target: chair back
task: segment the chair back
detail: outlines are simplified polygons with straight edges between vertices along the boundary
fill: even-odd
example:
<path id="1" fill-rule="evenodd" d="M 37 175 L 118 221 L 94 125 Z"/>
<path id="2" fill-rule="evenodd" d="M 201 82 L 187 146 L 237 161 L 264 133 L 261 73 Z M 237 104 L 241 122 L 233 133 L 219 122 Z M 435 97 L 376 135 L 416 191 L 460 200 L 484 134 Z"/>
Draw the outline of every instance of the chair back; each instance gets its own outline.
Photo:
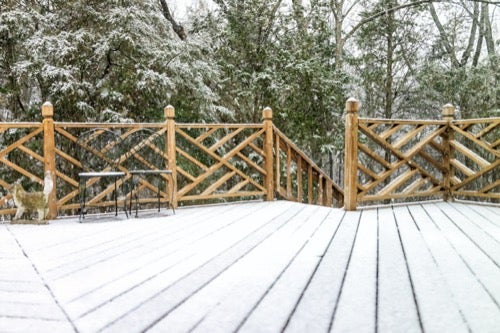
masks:
<path id="1" fill-rule="evenodd" d="M 120 165 L 126 160 L 129 150 L 126 146 L 125 141 L 121 138 L 120 133 L 109 129 L 99 128 L 95 128 L 82 133 L 78 138 L 77 143 L 77 154 L 82 166 L 83 172 L 93 172 L 116 171 L 118 170 Z"/>
<path id="2" fill-rule="evenodd" d="M 163 129 L 154 130 L 147 128 L 142 128 L 129 132 L 129 134 L 124 140 L 124 144 L 128 147 L 129 151 L 125 165 L 129 171 L 144 170 L 153 170 L 155 171 L 167 169 L 168 161 L 166 153 L 165 141 L 165 130 Z"/>

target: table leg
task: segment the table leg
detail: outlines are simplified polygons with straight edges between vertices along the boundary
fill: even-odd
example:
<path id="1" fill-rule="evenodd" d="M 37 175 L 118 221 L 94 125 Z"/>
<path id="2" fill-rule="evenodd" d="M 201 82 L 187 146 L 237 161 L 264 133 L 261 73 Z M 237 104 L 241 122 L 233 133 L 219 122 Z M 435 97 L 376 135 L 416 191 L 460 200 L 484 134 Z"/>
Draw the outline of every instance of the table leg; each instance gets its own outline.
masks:
<path id="1" fill-rule="evenodd" d="M 119 215 L 118 214 L 117 199 L 117 177 L 114 177 L 114 191 L 115 195 L 114 193 L 115 203 L 115 216 Z"/>

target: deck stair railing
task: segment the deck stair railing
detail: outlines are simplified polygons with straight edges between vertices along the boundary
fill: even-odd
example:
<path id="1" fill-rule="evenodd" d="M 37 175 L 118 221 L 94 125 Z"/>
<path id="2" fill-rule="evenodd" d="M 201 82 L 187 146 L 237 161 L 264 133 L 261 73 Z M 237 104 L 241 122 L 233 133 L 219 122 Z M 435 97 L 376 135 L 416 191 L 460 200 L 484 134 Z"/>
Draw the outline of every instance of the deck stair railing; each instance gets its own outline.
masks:
<path id="1" fill-rule="evenodd" d="M 165 137 L 166 146 L 161 149 L 147 149 L 161 154 L 165 166 L 172 171 L 172 175 L 155 183 L 140 179 L 138 198 L 144 203 L 156 204 L 158 192 L 162 202 L 172 201 L 173 206 L 247 199 L 273 200 L 277 197 L 300 202 L 355 209 L 360 204 L 433 197 L 450 198 L 473 198 L 497 203 L 500 198 L 499 162 L 500 130 L 500 118 L 453 120 L 454 108 L 450 104 L 443 107 L 443 120 L 393 120 L 358 118 L 358 101 L 349 98 L 346 105 L 345 168 L 343 189 L 338 185 L 272 123 L 272 109 L 263 109 L 263 123 L 247 124 L 188 124 L 175 122 L 175 109 L 170 106 L 165 108 L 165 123 L 88 123 L 54 122 L 52 105 L 46 102 L 42 107 L 43 122 L 19 123 L 0 123 L 0 218 L 9 219 L 15 212 L 8 189 L 13 182 L 21 181 L 26 189 L 41 190 L 43 186 L 43 175 L 49 171 L 56 184 L 49 198 L 49 219 L 60 215 L 76 215 L 80 206 L 78 201 L 79 193 L 78 173 L 83 169 L 77 153 L 77 142 L 80 134 L 93 128 L 106 128 L 119 134 L 124 140 L 140 128 L 146 128 Z M 99 182 L 89 181 L 92 203 L 103 210 L 113 208 L 110 189 L 98 187 Z M 124 160 L 118 161 L 120 170 L 125 171 L 124 186 L 131 179 Z M 130 200 L 130 192 L 124 191 L 124 200 Z M 145 161 L 150 157 L 133 156 Z"/>
<path id="2" fill-rule="evenodd" d="M 277 128 L 273 127 L 276 153 L 275 154 L 275 183 L 276 192 L 282 197 L 288 200 L 305 203 L 331 206 L 333 201 L 338 206 L 343 206 L 344 195 L 342 189 L 327 175 L 301 150 Z"/>

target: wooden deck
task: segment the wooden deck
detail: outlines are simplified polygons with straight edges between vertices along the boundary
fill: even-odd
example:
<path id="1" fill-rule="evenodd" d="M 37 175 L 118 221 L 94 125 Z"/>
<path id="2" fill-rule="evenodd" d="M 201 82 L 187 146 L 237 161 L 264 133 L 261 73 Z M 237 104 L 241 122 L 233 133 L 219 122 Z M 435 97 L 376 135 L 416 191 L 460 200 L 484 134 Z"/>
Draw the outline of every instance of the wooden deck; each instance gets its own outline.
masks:
<path id="1" fill-rule="evenodd" d="M 0 332 L 275 332 L 500 332 L 500 208 L 460 203 L 426 203 L 417 205 L 367 209 L 353 212 L 281 201 L 277 201 L 178 209 L 175 216 L 170 216 L 77 224 L 76 220 L 57 220 L 48 225 L 0 225 Z"/>

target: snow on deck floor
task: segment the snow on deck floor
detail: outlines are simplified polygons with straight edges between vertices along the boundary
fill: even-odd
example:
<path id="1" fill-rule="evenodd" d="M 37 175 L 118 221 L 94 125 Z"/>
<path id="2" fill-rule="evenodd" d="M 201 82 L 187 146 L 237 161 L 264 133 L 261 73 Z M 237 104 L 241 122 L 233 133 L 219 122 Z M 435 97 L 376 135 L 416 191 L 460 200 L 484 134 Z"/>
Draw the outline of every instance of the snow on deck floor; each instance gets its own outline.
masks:
<path id="1" fill-rule="evenodd" d="M 461 203 L 427 203 L 415 205 L 366 209 L 353 212 L 281 201 L 275 201 L 178 209 L 175 215 L 112 220 L 87 219 L 87 223 L 77 223 L 75 219 L 54 221 L 49 225 L 0 225 L 0 332 L 329 332 L 500 332 L 500 208 Z"/>

